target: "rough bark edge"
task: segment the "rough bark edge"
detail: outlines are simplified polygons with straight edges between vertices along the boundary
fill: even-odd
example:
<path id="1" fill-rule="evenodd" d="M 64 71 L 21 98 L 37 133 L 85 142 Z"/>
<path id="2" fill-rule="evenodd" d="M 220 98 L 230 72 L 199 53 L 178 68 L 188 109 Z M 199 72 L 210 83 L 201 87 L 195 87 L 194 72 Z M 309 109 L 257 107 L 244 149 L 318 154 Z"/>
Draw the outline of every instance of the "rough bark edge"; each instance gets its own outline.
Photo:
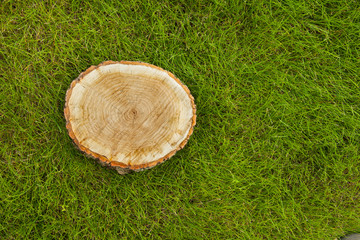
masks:
<path id="1" fill-rule="evenodd" d="M 188 87 L 184 84 L 170 72 L 163 69 L 157 66 L 148 63 L 131 61 L 105 61 L 96 66 L 92 66 L 87 69 L 79 75 L 76 79 L 72 81 L 69 88 L 66 93 L 65 101 L 64 114 L 66 121 L 66 126 L 69 135 L 72 139 L 77 147 L 88 156 L 97 159 L 101 165 L 109 167 L 117 170 L 119 174 L 126 174 L 134 171 L 136 172 L 152 168 L 168 159 L 174 155 L 177 151 L 181 150 L 185 146 L 193 132 L 194 127 L 196 124 L 196 107 L 193 96 L 192 96 Z M 80 82 L 86 75 L 98 67 L 112 64 L 142 65 L 154 68 L 161 71 L 165 72 L 179 84 L 185 91 L 189 97 L 191 101 L 193 111 L 192 124 L 188 134 L 184 140 L 177 148 L 158 160 L 153 161 L 149 163 L 137 165 L 128 165 L 118 162 L 109 160 L 108 158 L 104 156 L 92 151 L 81 144 L 77 139 L 74 133 L 69 119 L 70 117 L 70 112 L 68 104 L 72 91 L 76 84 Z"/>

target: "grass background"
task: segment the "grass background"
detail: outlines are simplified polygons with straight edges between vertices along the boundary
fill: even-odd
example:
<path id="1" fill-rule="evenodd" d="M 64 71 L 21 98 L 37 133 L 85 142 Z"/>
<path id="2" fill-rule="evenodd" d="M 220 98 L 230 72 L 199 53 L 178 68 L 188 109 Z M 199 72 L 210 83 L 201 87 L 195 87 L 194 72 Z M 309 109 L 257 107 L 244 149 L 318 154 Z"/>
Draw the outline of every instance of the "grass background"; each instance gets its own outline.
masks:
<path id="1" fill-rule="evenodd" d="M 347 233 L 360 231 L 360 157 L 359 153 L 360 127 L 359 53 L 360 49 L 360 4 L 357 0 L 285 1 L 206 1 L 87 1 L 5 1 L 0 2 L 0 202 L 0 233 L 3 239 L 118 239 L 122 238 L 177 239 L 333 239 Z M 165 163 L 151 170 L 124 176 L 102 167 L 76 150 L 67 134 L 63 114 L 65 93 L 71 81 L 91 65 L 96 65 L 105 60 L 131 60 L 152 63 L 172 72 L 190 88 L 197 105 L 198 122 L 193 135 L 185 148 Z"/>

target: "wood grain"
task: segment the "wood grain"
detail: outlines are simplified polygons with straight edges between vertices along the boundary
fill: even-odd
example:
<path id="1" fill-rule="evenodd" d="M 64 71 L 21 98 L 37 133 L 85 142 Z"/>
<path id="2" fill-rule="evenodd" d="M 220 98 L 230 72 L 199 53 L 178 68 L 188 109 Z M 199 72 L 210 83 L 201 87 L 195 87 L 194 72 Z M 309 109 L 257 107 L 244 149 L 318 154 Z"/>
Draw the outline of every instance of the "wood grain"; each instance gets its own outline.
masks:
<path id="1" fill-rule="evenodd" d="M 69 134 L 79 149 L 91 156 L 100 160 L 102 164 L 114 167 L 122 174 L 132 170 L 137 171 L 152 167 L 169 158 L 185 145 L 193 131 L 196 120 L 196 109 L 193 98 L 188 88 L 177 79 L 173 74 L 158 67 L 147 63 L 123 61 L 119 62 L 107 61 L 97 66 L 93 66 L 88 69 L 72 82 L 67 92 L 64 112 Z"/>

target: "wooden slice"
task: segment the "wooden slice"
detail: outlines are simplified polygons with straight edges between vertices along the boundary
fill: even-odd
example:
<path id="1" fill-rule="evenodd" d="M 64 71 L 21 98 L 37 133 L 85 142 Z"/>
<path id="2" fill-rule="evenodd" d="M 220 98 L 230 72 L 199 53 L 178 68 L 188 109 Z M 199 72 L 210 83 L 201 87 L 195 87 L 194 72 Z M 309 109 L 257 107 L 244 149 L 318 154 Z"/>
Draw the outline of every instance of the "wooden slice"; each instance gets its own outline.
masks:
<path id="1" fill-rule="evenodd" d="M 138 171 L 153 167 L 174 155 L 179 150 L 184 147 L 193 131 L 196 120 L 196 109 L 193 98 L 188 88 L 183 84 L 171 73 L 156 66 L 147 63 L 123 61 L 119 62 L 107 61 L 97 66 L 93 66 L 88 69 L 72 82 L 66 94 L 66 101 L 64 111 L 68 133 L 80 150 L 97 159 L 104 165 L 114 167 L 121 175 L 132 171 Z"/>

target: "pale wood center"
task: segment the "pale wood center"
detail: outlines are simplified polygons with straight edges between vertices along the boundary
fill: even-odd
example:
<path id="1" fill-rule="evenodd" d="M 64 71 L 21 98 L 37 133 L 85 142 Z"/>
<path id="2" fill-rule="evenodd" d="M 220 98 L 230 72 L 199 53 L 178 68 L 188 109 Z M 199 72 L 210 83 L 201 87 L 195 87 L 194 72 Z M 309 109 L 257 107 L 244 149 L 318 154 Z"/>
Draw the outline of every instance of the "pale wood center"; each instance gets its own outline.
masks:
<path id="1" fill-rule="evenodd" d="M 86 75 L 73 89 L 68 103 L 70 115 L 69 119 L 74 133 L 80 144 L 94 152 L 104 156 L 111 161 L 119 162 L 130 166 L 148 163 L 161 158 L 177 148 L 186 137 L 192 125 L 193 109 L 191 100 L 186 92 L 178 82 L 166 72 L 155 68 L 141 65 L 129 65 L 117 63 L 98 67 Z"/>

